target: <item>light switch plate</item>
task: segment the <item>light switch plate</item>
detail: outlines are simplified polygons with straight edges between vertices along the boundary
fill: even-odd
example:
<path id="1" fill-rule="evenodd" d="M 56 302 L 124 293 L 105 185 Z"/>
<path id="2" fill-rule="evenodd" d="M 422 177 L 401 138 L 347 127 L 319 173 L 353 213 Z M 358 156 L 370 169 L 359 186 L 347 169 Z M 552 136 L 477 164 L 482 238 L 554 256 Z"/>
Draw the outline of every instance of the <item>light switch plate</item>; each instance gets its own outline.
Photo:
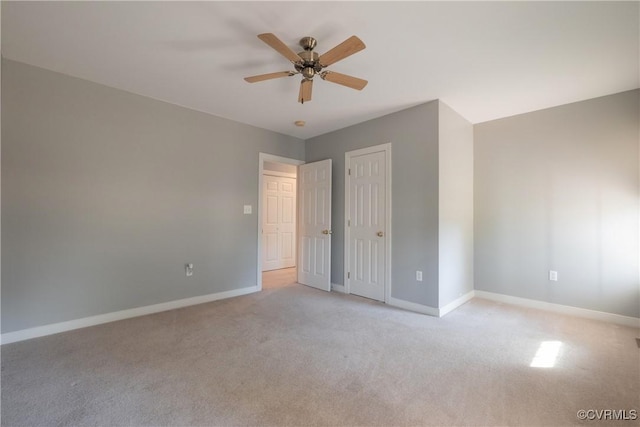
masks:
<path id="1" fill-rule="evenodd" d="M 252 205 L 244 205 L 244 214 L 251 214 L 252 212 Z"/>
<path id="2" fill-rule="evenodd" d="M 550 270 L 549 273 L 549 280 L 552 281 L 558 281 L 558 275 L 557 271 Z"/>

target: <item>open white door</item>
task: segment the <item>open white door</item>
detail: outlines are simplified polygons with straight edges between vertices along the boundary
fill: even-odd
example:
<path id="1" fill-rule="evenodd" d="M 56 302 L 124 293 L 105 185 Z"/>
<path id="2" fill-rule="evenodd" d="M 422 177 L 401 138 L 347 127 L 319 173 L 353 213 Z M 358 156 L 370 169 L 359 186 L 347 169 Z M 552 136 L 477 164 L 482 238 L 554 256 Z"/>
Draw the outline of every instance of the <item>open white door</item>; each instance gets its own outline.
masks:
<path id="1" fill-rule="evenodd" d="M 298 172 L 299 197 L 298 201 L 299 211 L 298 251 L 299 255 L 298 264 L 298 282 L 321 290 L 330 291 L 331 287 L 330 277 L 331 243 L 331 159 L 300 165 Z"/>

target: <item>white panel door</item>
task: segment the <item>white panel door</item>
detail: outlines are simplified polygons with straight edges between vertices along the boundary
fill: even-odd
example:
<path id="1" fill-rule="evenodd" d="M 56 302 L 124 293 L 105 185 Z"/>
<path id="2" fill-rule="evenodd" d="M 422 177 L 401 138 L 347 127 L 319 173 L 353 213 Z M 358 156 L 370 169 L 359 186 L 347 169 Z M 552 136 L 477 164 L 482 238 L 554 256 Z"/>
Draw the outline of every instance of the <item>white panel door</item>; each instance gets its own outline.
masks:
<path id="1" fill-rule="evenodd" d="M 348 276 L 350 293 L 381 301 L 385 300 L 385 275 L 386 204 L 385 200 L 386 194 L 386 154 L 383 150 L 382 151 L 351 157 L 349 166 L 350 170 L 349 181 L 348 242 L 349 259 Z"/>
<path id="2" fill-rule="evenodd" d="M 299 196 L 299 231 L 298 235 L 299 249 L 298 272 L 298 282 L 310 286 L 327 291 L 331 289 L 330 279 L 331 237 L 331 159 L 300 165 L 298 174 Z"/>
<path id="3" fill-rule="evenodd" d="M 296 256 L 296 242 L 295 238 L 296 226 L 296 180 L 292 178 L 264 175 L 263 180 L 263 223 L 262 227 L 263 237 L 263 271 L 286 268 L 295 266 Z"/>

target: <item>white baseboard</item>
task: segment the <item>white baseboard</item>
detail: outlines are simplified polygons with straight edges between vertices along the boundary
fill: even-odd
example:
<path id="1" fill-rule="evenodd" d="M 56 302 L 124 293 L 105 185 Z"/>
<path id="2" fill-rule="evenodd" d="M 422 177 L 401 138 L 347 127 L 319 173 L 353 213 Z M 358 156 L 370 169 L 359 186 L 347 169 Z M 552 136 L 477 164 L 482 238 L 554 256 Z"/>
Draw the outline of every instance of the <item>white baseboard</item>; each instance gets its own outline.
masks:
<path id="1" fill-rule="evenodd" d="M 346 291 L 344 285 L 334 284 L 336 283 L 331 283 L 331 290 L 340 293 L 346 293 Z"/>
<path id="2" fill-rule="evenodd" d="M 391 297 L 387 302 L 387 304 L 396 307 L 415 312 L 429 315 L 439 317 L 439 310 L 436 308 L 395 298 Z"/>
<path id="3" fill-rule="evenodd" d="M 439 317 L 441 317 L 452 311 L 470 300 L 475 296 L 475 292 L 473 290 L 463 295 L 441 308 L 439 308 Z"/>
<path id="4" fill-rule="evenodd" d="M 486 299 L 494 301 L 526 307 L 564 314 L 595 320 L 603 321 L 631 327 L 640 328 L 640 318 L 632 317 L 569 306 L 518 297 L 483 291 L 475 290 L 475 297 Z"/>
<path id="5" fill-rule="evenodd" d="M 68 321 L 25 329 L 17 331 L 2 334 L 0 337 L 0 344 L 6 344 L 77 329 L 101 324 L 126 319 L 180 308 L 214 301 L 248 294 L 256 292 L 260 290 L 258 286 L 251 286 L 249 287 L 221 292 L 146 306 L 114 312 Z"/>
<path id="6" fill-rule="evenodd" d="M 474 297 L 474 291 L 471 291 L 466 294 L 458 298 L 445 306 L 441 308 L 436 308 L 403 300 L 391 297 L 387 303 L 390 305 L 407 310 L 438 317 L 442 317 L 470 300 Z"/>

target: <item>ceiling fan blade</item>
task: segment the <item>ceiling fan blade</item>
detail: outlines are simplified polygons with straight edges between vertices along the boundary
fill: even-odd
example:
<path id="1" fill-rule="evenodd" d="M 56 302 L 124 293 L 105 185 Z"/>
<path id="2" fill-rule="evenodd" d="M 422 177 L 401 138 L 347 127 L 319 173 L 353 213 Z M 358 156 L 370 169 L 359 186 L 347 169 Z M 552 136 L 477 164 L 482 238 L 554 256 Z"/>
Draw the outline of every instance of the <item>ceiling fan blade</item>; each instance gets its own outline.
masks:
<path id="1" fill-rule="evenodd" d="M 320 74 L 322 79 L 328 81 L 348 87 L 354 89 L 358 90 L 362 90 L 368 83 L 368 81 L 358 78 L 344 74 L 328 71 L 326 71 Z"/>
<path id="2" fill-rule="evenodd" d="M 328 66 L 332 64 L 356 53 L 362 50 L 367 46 L 358 38 L 354 35 L 325 53 L 319 57 L 318 62 L 324 67 Z"/>
<path id="3" fill-rule="evenodd" d="M 303 79 L 301 83 L 300 88 L 298 102 L 302 103 L 306 102 L 311 101 L 312 97 L 312 92 L 313 80 Z"/>
<path id="4" fill-rule="evenodd" d="M 294 72 L 286 71 L 281 71 L 283 72 L 278 72 L 259 75 L 247 77 L 244 78 L 244 80 L 250 83 L 260 82 L 261 81 L 278 78 L 291 76 L 295 74 Z"/>
<path id="5" fill-rule="evenodd" d="M 290 61 L 295 64 L 303 62 L 300 56 L 287 46 L 277 37 L 271 33 L 264 33 L 257 36 L 258 38 L 278 52 L 285 57 Z"/>

